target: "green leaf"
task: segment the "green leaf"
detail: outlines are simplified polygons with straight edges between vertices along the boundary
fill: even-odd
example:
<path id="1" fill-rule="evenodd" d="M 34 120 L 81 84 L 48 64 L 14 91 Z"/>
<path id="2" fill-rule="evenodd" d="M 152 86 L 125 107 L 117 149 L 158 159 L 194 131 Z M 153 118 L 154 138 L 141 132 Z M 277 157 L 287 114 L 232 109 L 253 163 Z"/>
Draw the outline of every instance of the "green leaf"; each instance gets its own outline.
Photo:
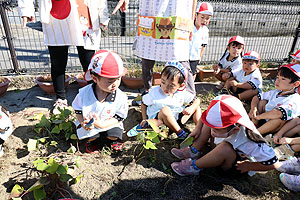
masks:
<path id="1" fill-rule="evenodd" d="M 71 175 L 67 174 L 62 174 L 60 175 L 60 179 L 62 182 L 66 182 L 73 178 Z"/>
<path id="2" fill-rule="evenodd" d="M 153 131 L 148 131 L 147 134 L 147 138 L 151 140 L 159 135 L 155 132 Z"/>
<path id="3" fill-rule="evenodd" d="M 42 159 L 38 159 L 34 161 L 33 160 L 34 167 L 37 167 L 38 164 L 43 163 L 44 163 L 44 160 Z"/>
<path id="4" fill-rule="evenodd" d="M 184 141 L 180 143 L 180 148 L 184 148 L 189 146 L 193 144 L 193 137 L 188 136 Z"/>
<path id="5" fill-rule="evenodd" d="M 52 146 L 56 146 L 58 143 L 55 141 L 51 141 L 50 144 Z"/>
<path id="6" fill-rule="evenodd" d="M 38 163 L 36 169 L 40 171 L 44 171 L 48 169 L 50 166 L 45 163 Z"/>
<path id="7" fill-rule="evenodd" d="M 69 122 L 65 122 L 59 125 L 61 126 L 63 130 L 67 130 L 71 128 L 72 124 L 72 123 Z"/>
<path id="8" fill-rule="evenodd" d="M 34 128 L 34 131 L 38 134 L 40 134 L 43 129 L 44 128 Z"/>
<path id="9" fill-rule="evenodd" d="M 78 169 L 82 164 L 81 161 L 81 158 L 79 156 L 76 160 L 75 164 Z"/>
<path id="10" fill-rule="evenodd" d="M 39 123 L 35 126 L 39 127 L 44 128 L 42 127 L 50 128 L 51 124 L 49 120 L 47 119 L 45 115 L 43 115 L 41 119 L 40 123 Z"/>
<path id="11" fill-rule="evenodd" d="M 151 141 L 157 144 L 161 143 L 160 142 L 160 140 L 158 136 L 154 137 L 156 138 L 151 139 Z"/>
<path id="12" fill-rule="evenodd" d="M 55 125 L 53 129 L 52 128 L 51 133 L 55 133 L 56 134 L 60 133 L 60 130 L 58 125 Z"/>
<path id="13" fill-rule="evenodd" d="M 72 134 L 70 137 L 70 139 L 75 140 L 79 139 L 78 138 L 76 134 Z"/>
<path id="14" fill-rule="evenodd" d="M 45 193 L 44 189 L 36 189 L 38 190 L 34 190 L 33 193 L 35 200 L 44 200 L 42 199 L 46 198 L 46 191 Z"/>
<path id="15" fill-rule="evenodd" d="M 167 169 L 166 165 L 163 163 L 162 164 L 163 170 L 166 171 Z"/>
<path id="16" fill-rule="evenodd" d="M 53 174 L 57 171 L 59 164 L 52 158 L 51 157 L 48 161 L 48 165 L 51 166 L 45 171 L 51 174 Z"/>
<path id="17" fill-rule="evenodd" d="M 11 199 L 14 200 L 21 200 L 23 199 L 19 197 L 17 198 L 12 197 Z"/>
<path id="18" fill-rule="evenodd" d="M 64 110 L 64 116 L 67 117 L 73 112 L 69 109 L 67 108 L 66 108 Z"/>
<path id="19" fill-rule="evenodd" d="M 62 123 L 64 121 L 60 119 L 57 119 L 52 121 L 54 124 L 58 124 L 58 125 Z"/>
<path id="20" fill-rule="evenodd" d="M 79 175 L 79 176 L 75 178 L 75 184 L 79 182 L 82 177 L 82 174 Z"/>
<path id="21" fill-rule="evenodd" d="M 160 131 L 159 127 L 156 125 L 157 120 L 155 119 L 148 119 L 147 121 L 153 130 L 157 133 L 161 132 Z"/>
<path id="22" fill-rule="evenodd" d="M 39 142 L 44 143 L 46 142 L 46 137 L 42 138 L 39 138 L 38 140 Z"/>
<path id="23" fill-rule="evenodd" d="M 43 187 L 43 184 L 38 180 L 37 182 L 30 187 L 30 188 L 26 191 L 31 192 L 35 190 L 39 189 Z"/>
<path id="24" fill-rule="evenodd" d="M 28 144 L 27 142 L 28 151 L 33 151 L 37 149 L 37 140 L 33 139 L 29 139 Z"/>
<path id="25" fill-rule="evenodd" d="M 23 193 L 24 189 L 24 188 L 17 184 L 13 187 L 13 188 L 10 194 L 10 197 L 19 197 L 19 195 Z"/>
<path id="26" fill-rule="evenodd" d="M 157 149 L 154 144 L 150 141 L 148 141 L 150 140 L 146 141 L 146 145 L 143 146 L 147 149 Z"/>
<path id="27" fill-rule="evenodd" d="M 72 154 L 76 152 L 77 149 L 73 146 L 71 146 L 67 151 L 68 153 L 72 153 Z"/>
<path id="28" fill-rule="evenodd" d="M 67 168 L 61 165 L 59 165 L 57 171 L 56 169 L 56 173 L 60 175 L 68 173 L 67 172 Z"/>

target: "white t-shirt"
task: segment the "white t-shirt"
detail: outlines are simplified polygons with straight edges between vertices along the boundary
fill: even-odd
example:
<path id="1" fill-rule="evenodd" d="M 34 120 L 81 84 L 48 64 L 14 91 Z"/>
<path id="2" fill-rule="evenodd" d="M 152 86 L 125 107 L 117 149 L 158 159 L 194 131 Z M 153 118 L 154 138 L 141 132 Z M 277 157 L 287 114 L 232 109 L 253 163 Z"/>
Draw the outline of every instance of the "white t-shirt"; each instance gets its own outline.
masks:
<path id="1" fill-rule="evenodd" d="M 300 115 L 300 95 L 297 93 L 290 94 L 286 95 L 278 95 L 283 91 L 275 89 L 258 95 L 261 100 L 267 100 L 268 102 L 265 106 L 265 111 L 268 112 L 274 109 L 277 109 L 281 111 L 283 115 L 282 120 L 289 120 L 294 118 Z"/>
<path id="2" fill-rule="evenodd" d="M 72 104 L 72 106 L 76 113 L 81 111 L 83 116 L 89 118 L 89 114 L 96 114 L 101 122 L 114 117 L 124 119 L 127 117 L 128 109 L 127 96 L 119 89 L 107 96 L 106 100 L 102 103 L 98 101 L 95 95 L 93 88 L 94 84 L 90 84 L 80 89 Z M 77 129 L 77 134 L 79 139 L 82 139 L 90 137 L 99 133 L 110 129 L 116 127 L 123 129 L 123 125 L 122 121 L 118 121 L 120 122 L 110 127 L 104 128 L 106 129 L 95 128 L 89 131 L 88 131 L 81 127 L 81 128 Z M 78 119 L 75 123 L 76 126 L 79 125 Z"/>
<path id="3" fill-rule="evenodd" d="M 193 32 L 193 37 L 189 45 L 189 51 L 190 57 L 189 55 L 189 60 L 193 61 L 198 60 L 200 60 L 200 54 L 202 47 L 207 45 L 208 44 L 209 32 L 209 28 L 208 30 L 207 26 L 202 26 L 197 30 L 195 26 L 194 25 Z"/>
<path id="4" fill-rule="evenodd" d="M 234 78 L 240 83 L 244 83 L 248 82 L 253 88 L 254 89 L 262 89 L 262 77 L 259 69 L 258 68 L 253 71 L 253 72 L 248 75 L 245 75 L 245 71 L 242 69 L 238 71 L 232 73 Z"/>
<path id="5" fill-rule="evenodd" d="M 242 70 L 242 60 L 240 56 L 237 57 L 230 61 L 227 60 L 228 56 L 229 58 L 229 53 L 227 50 L 224 55 L 222 57 L 219 62 L 219 67 L 220 65 L 221 69 L 231 69 L 229 70 L 233 73 L 236 73 L 237 71 Z"/>
<path id="6" fill-rule="evenodd" d="M 149 92 L 149 93 L 143 96 L 142 101 L 147 107 L 147 115 L 149 119 L 154 119 L 163 107 L 168 106 L 171 110 L 175 118 L 178 119 L 178 114 L 182 112 L 185 106 L 186 105 L 190 103 L 194 98 L 194 95 L 190 93 L 185 90 L 181 91 L 178 91 L 174 93 L 173 97 L 166 95 L 162 90 L 160 86 L 156 86 L 158 87 L 152 87 Z"/>
<path id="7" fill-rule="evenodd" d="M 221 142 L 225 141 L 231 144 L 232 145 L 234 150 L 242 152 L 248 158 L 253 158 L 258 162 L 262 162 L 269 161 L 273 158 L 275 157 L 275 153 L 272 147 L 270 147 L 265 143 L 258 143 L 253 141 L 248 138 L 246 133 L 247 129 L 243 126 L 240 126 L 240 129 L 238 133 L 228 136 L 230 137 L 224 138 L 215 138 L 215 142 L 216 144 L 220 144 Z M 274 163 L 264 163 L 262 164 L 269 165 Z"/>
<path id="8" fill-rule="evenodd" d="M 2 111 L 2 107 L 0 105 L 0 130 L 1 128 L 0 133 L 0 138 L 5 141 L 6 141 L 8 137 L 12 134 L 13 130 L 13 127 L 11 119 Z"/>

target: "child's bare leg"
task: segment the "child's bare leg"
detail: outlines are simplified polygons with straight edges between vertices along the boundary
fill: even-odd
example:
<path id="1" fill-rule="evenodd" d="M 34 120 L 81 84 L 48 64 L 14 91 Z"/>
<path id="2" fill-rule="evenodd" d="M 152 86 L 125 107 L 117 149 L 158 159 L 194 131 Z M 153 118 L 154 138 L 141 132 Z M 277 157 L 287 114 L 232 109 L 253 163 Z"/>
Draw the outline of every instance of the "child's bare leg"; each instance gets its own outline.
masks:
<path id="1" fill-rule="evenodd" d="M 224 142 L 220 144 L 215 148 L 204 156 L 197 160 L 196 161 L 195 163 L 198 168 L 210 168 L 220 166 L 225 170 L 230 169 L 235 161 L 236 157 L 236 153 L 231 145 L 232 144 L 226 143 L 228 142 Z"/>
<path id="2" fill-rule="evenodd" d="M 203 125 L 200 131 L 200 136 L 195 139 L 192 145 L 194 147 L 199 151 L 201 150 L 208 141 L 211 136 L 211 128 L 208 126 L 204 124 Z"/>
<path id="3" fill-rule="evenodd" d="M 257 95 L 258 91 L 253 89 L 248 89 L 250 90 L 247 90 L 239 94 L 240 100 L 250 100 L 253 96 Z"/>
<path id="4" fill-rule="evenodd" d="M 296 126 L 285 133 L 284 134 L 283 136 L 286 137 L 291 137 L 295 135 L 300 133 L 300 125 L 298 125 Z"/>
<path id="5" fill-rule="evenodd" d="M 166 107 L 163 107 L 160 111 L 158 115 L 158 119 L 160 120 L 168 127 L 173 131 L 176 131 L 174 132 L 179 133 L 181 131 L 181 127 L 180 127 L 172 113 L 171 109 L 169 107 L 165 106 Z"/>
<path id="6" fill-rule="evenodd" d="M 200 118 L 201 118 L 201 108 L 199 106 L 195 109 L 197 110 L 195 111 L 193 116 L 193 120 L 195 124 L 196 126 L 197 124 L 198 123 Z"/>
<path id="7" fill-rule="evenodd" d="M 280 129 L 280 128 L 287 122 L 280 119 L 273 119 L 271 120 L 270 120 L 258 128 L 258 131 L 263 135 L 267 133 L 272 133 Z"/>
<path id="8" fill-rule="evenodd" d="M 291 149 L 295 152 L 300 152 L 300 144 L 294 144 L 290 145 Z"/>
<path id="9" fill-rule="evenodd" d="M 265 111 L 265 106 L 267 103 L 267 101 L 265 100 L 260 100 L 257 107 L 258 114 L 264 113 Z M 258 123 L 258 120 L 257 120 L 253 118 L 251 120 L 257 127 Z"/>
<path id="10" fill-rule="evenodd" d="M 222 77 L 221 73 L 216 73 L 218 74 L 214 73 L 214 75 L 219 81 L 224 82 L 224 79 L 223 81 Z"/>

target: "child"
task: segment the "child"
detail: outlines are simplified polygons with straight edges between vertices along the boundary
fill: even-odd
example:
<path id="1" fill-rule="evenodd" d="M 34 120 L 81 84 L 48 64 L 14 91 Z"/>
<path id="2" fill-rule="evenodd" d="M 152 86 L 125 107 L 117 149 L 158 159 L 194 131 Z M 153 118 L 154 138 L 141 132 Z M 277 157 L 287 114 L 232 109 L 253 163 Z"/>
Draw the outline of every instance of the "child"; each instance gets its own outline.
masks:
<path id="1" fill-rule="evenodd" d="M 226 92 L 228 91 L 231 94 L 235 96 L 241 100 L 251 100 L 253 96 L 257 95 L 261 90 L 262 88 L 262 77 L 259 69 L 260 61 L 260 57 L 258 53 L 254 51 L 246 52 L 242 59 L 242 69 L 236 71 L 232 71 L 232 77 L 228 79 L 225 83 L 224 87 Z"/>
<path id="2" fill-rule="evenodd" d="M 297 192 L 300 192 L 300 158 L 293 157 L 288 160 L 281 162 L 277 163 L 278 167 L 276 169 L 281 172 L 280 177 L 281 182 L 290 190 Z"/>
<path id="3" fill-rule="evenodd" d="M 290 150 L 291 153 L 289 154 L 294 154 L 294 152 L 299 152 L 300 150 L 300 137 L 295 137 L 296 135 L 300 136 L 300 116 L 297 117 L 287 122 L 274 136 L 274 141 L 275 143 L 284 145 L 287 150 Z"/>
<path id="4" fill-rule="evenodd" d="M 77 120 L 75 123 L 77 127 L 77 133 L 79 140 L 87 138 L 90 140 L 86 144 L 86 152 L 91 153 L 99 149 L 99 139 L 103 137 L 108 139 L 109 142 L 112 142 L 112 149 L 119 150 L 122 146 L 123 120 L 127 117 L 128 107 L 127 100 L 127 96 L 118 88 L 120 84 L 121 78 L 127 71 L 123 66 L 122 60 L 115 52 L 107 50 L 99 50 L 92 58 L 88 70 L 84 76 L 85 80 L 89 81 L 93 80 L 94 84 L 90 84 L 80 89 L 72 104 L 76 114 Z"/>
<path id="5" fill-rule="evenodd" d="M 3 156 L 4 153 L 3 146 L 4 143 L 7 139 L 12 133 L 13 131 L 13 127 L 12 122 L 9 116 L 9 114 L 4 107 L 0 106 L 0 157 Z"/>
<path id="6" fill-rule="evenodd" d="M 209 34 L 209 30 L 207 27 L 210 21 L 213 14 L 213 8 L 210 3 L 205 2 L 201 3 L 199 2 L 196 9 L 196 16 L 194 22 L 193 37 L 191 42 L 190 40 L 189 51 L 189 58 L 190 66 L 195 80 L 195 75 L 197 70 L 197 66 L 200 62 L 203 54 L 208 42 Z"/>
<path id="7" fill-rule="evenodd" d="M 267 133 L 273 133 L 279 130 L 287 121 L 292 119 L 300 115 L 300 96 L 295 92 L 295 88 L 299 86 L 300 74 L 300 64 L 288 64 L 280 67 L 278 73 L 277 78 L 275 84 L 276 89 L 258 95 L 253 98 L 251 104 L 251 109 L 249 115 L 252 120 L 255 124 L 259 126 L 258 130 L 263 135 Z M 265 124 L 259 125 L 258 122 L 260 119 L 265 121 L 259 121 Z"/>
<path id="8" fill-rule="evenodd" d="M 185 131 L 179 125 L 184 124 L 187 119 L 192 116 L 195 123 L 199 120 L 201 113 L 200 106 L 200 99 L 194 99 L 194 95 L 188 92 L 184 88 L 187 74 L 181 63 L 177 62 L 167 62 L 161 74 L 161 85 L 157 87 L 152 88 L 149 92 L 142 97 L 142 108 L 141 106 L 143 120 L 140 126 L 139 125 L 135 127 L 127 134 L 133 137 L 137 131 L 136 129 L 142 127 L 146 126 L 146 119 L 156 119 L 158 125 L 163 123 L 164 124 L 177 134 L 178 138 L 185 138 L 187 135 Z M 190 106 L 184 108 L 184 104 L 190 104 Z"/>
<path id="9" fill-rule="evenodd" d="M 242 69 L 242 60 L 241 58 L 244 47 L 244 40 L 242 37 L 238 36 L 233 36 L 229 41 L 225 52 L 221 58 L 218 65 L 213 65 L 214 75 L 221 83 L 219 87 L 218 85 L 218 89 L 222 89 L 227 79 L 230 78 L 230 73 L 234 73 Z"/>
<path id="10" fill-rule="evenodd" d="M 274 164 L 278 160 L 272 148 L 267 145 L 262 137 L 249 118 L 241 102 L 236 98 L 230 95 L 222 95 L 214 98 L 210 104 L 207 110 L 203 112 L 201 119 L 191 134 L 194 138 L 193 144 L 189 147 L 179 149 L 173 148 L 171 151 L 174 156 L 180 159 L 185 159 L 180 162 L 175 162 L 171 164 L 172 170 L 181 176 L 195 175 L 205 168 L 210 168 L 219 166 L 224 170 L 228 170 L 235 167 L 235 168 L 243 173 L 249 171 L 261 171 L 274 169 Z M 211 136 L 217 138 L 225 139 L 220 143 L 214 149 L 202 157 L 200 159 L 200 150 L 206 143 Z M 246 158 L 252 161 L 245 160 Z"/>

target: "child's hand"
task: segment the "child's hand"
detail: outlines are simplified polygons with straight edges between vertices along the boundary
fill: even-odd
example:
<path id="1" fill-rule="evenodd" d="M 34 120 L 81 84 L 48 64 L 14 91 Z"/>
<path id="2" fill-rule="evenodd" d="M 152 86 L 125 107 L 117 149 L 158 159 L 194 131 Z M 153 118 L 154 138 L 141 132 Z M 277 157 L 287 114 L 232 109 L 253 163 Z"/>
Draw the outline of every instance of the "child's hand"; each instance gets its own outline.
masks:
<path id="1" fill-rule="evenodd" d="M 251 162 L 247 160 L 245 161 L 238 161 L 237 160 L 236 169 L 241 171 L 241 173 L 244 173 L 250 171 Z"/>
<path id="2" fill-rule="evenodd" d="M 105 31 L 107 29 L 107 25 L 102 24 L 101 22 L 100 25 L 101 26 L 103 31 Z"/>
<path id="3" fill-rule="evenodd" d="M 185 115 L 191 115 L 193 111 L 193 109 L 189 106 L 190 107 L 187 107 L 181 112 Z"/>
<path id="4" fill-rule="evenodd" d="M 255 108 L 251 108 L 251 109 L 248 115 L 249 115 L 250 119 L 255 119 L 256 115 L 257 117 L 258 111 L 256 106 Z"/>
<path id="5" fill-rule="evenodd" d="M 279 144 L 291 144 L 292 142 L 292 138 L 283 137 L 279 140 Z"/>
<path id="6" fill-rule="evenodd" d="M 281 141 L 282 136 L 278 134 L 275 134 L 273 139 L 274 143 L 279 144 L 280 144 L 280 139 Z"/>
<path id="7" fill-rule="evenodd" d="M 90 122 L 91 118 L 88 118 L 84 117 L 84 121 L 80 123 L 82 124 L 81 125 L 85 130 L 89 131 L 93 129 L 94 127 L 94 125 L 90 126 L 85 126 Z"/>
<path id="8" fill-rule="evenodd" d="M 223 73 L 222 75 L 222 79 L 225 81 L 230 78 L 230 73 Z"/>
<path id="9" fill-rule="evenodd" d="M 253 118 L 256 120 L 261 120 L 261 118 L 262 120 L 261 115 L 257 115 Z"/>
<path id="10" fill-rule="evenodd" d="M 139 124 L 143 127 L 145 127 L 148 122 L 146 120 L 141 120 L 143 121 Z"/>
<path id="11" fill-rule="evenodd" d="M 220 72 L 220 69 L 218 65 L 213 65 L 212 67 L 214 71 L 215 74 L 216 72 L 216 74 Z"/>

